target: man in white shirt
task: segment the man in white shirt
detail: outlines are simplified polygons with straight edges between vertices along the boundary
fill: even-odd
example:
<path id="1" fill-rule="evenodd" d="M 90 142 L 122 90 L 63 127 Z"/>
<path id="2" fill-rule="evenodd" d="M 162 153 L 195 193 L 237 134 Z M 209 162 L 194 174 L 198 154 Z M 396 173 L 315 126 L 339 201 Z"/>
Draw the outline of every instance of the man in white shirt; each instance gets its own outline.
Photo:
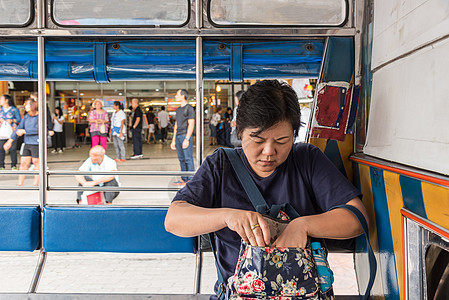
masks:
<path id="1" fill-rule="evenodd" d="M 115 161 L 106 155 L 103 146 L 97 145 L 90 149 L 89 153 L 89 157 L 82 165 L 79 169 L 79 171 L 87 172 L 89 171 L 100 172 L 117 171 L 117 165 Z M 120 186 L 119 178 L 115 175 L 93 175 L 92 177 L 88 176 L 80 175 L 76 175 L 75 178 L 78 182 L 80 186 L 86 187 L 103 186 Z M 104 191 L 104 196 L 106 204 L 112 204 L 112 200 L 116 198 L 119 194 L 119 191 L 113 192 Z M 84 191 L 78 191 L 77 196 L 77 203 L 79 204 L 81 200 L 81 196 Z"/>
<path id="2" fill-rule="evenodd" d="M 167 138 L 167 132 L 169 121 L 169 116 L 167 112 L 165 110 L 165 106 L 162 106 L 161 109 L 162 110 L 158 113 L 158 117 L 159 127 L 161 131 L 162 144 L 163 143 L 165 143 Z"/>

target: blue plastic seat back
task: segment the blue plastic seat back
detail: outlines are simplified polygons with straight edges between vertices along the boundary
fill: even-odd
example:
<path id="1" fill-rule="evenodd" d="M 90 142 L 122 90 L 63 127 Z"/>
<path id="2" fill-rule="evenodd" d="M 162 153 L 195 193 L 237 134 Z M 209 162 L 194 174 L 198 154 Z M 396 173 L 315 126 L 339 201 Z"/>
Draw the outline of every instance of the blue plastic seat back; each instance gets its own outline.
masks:
<path id="1" fill-rule="evenodd" d="M 40 237 L 40 213 L 39 209 L 36 205 L 35 207 L 0 207 L 0 251 L 33 251 L 38 248 Z"/>
<path id="2" fill-rule="evenodd" d="M 110 208 L 103 206 L 86 206 L 82 207 L 44 207 L 44 251 L 51 252 L 112 252 L 135 253 L 195 253 L 196 238 L 182 238 L 169 233 L 165 229 L 164 224 L 167 208 Z"/>

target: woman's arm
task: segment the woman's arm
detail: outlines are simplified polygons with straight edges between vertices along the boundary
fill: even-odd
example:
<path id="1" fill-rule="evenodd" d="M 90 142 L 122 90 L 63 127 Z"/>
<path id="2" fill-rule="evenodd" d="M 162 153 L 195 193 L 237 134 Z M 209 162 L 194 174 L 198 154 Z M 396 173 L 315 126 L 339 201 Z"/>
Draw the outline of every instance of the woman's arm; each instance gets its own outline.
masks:
<path id="1" fill-rule="evenodd" d="M 298 247 L 302 248 L 306 246 L 308 236 L 318 238 L 344 239 L 356 237 L 363 233 L 363 230 L 357 218 L 352 213 L 345 209 L 341 208 L 339 208 L 320 214 L 300 217 L 292 221 L 287 227 L 278 239 L 273 243 L 277 247 Z M 362 201 L 357 197 L 346 203 L 355 207 L 362 213 L 369 224 L 367 213 Z"/>
<path id="2" fill-rule="evenodd" d="M 170 206 L 165 221 L 165 227 L 167 231 L 179 236 L 186 237 L 197 236 L 203 234 L 217 231 L 226 227 L 238 233 L 245 241 L 258 246 L 264 246 L 270 244 L 270 233 L 269 226 L 260 214 L 255 212 L 228 208 L 205 208 L 193 205 L 184 201 L 175 201 Z M 256 224 L 260 225 L 252 230 L 251 227 Z"/>
<path id="3" fill-rule="evenodd" d="M 125 120 L 124 118 L 121 122 L 121 124 L 119 132 L 119 137 L 123 137 L 123 130 L 125 126 Z"/>

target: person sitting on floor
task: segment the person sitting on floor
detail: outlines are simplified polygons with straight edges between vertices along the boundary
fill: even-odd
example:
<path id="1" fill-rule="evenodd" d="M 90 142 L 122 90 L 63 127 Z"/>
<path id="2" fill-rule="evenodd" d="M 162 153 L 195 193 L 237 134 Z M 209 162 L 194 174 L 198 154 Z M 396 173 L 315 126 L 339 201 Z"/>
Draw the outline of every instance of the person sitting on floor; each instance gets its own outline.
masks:
<path id="1" fill-rule="evenodd" d="M 89 157 L 82 165 L 79 169 L 79 171 L 88 172 L 88 171 L 101 172 L 117 171 L 117 166 L 116 162 L 105 154 L 105 150 L 102 146 L 98 145 L 91 148 L 89 152 Z M 119 179 L 117 175 L 93 175 L 92 177 L 88 176 L 80 175 L 76 175 L 75 178 L 79 184 L 79 186 L 87 187 L 102 186 L 109 186 L 111 187 L 116 186 L 120 186 Z M 114 199 L 119 195 L 120 191 L 104 191 L 104 196 L 106 204 L 112 204 L 113 199 Z M 77 196 L 77 203 L 80 204 L 83 191 L 78 191 Z"/>

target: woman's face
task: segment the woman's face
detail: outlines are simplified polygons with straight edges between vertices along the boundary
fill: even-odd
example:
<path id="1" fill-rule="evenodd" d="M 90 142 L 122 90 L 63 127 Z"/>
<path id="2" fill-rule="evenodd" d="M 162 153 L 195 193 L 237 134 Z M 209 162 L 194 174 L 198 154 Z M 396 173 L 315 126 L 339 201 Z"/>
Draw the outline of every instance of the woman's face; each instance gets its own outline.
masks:
<path id="1" fill-rule="evenodd" d="M 0 98 L 0 106 L 5 106 L 6 102 L 7 102 L 5 98 L 2 96 Z"/>
<path id="2" fill-rule="evenodd" d="M 58 117 L 59 116 L 59 112 L 60 113 L 58 108 L 55 109 L 55 113 Z"/>
<path id="3" fill-rule="evenodd" d="M 26 101 L 25 108 L 26 112 L 30 112 L 31 108 L 30 101 Z"/>
<path id="4" fill-rule="evenodd" d="M 281 121 L 258 135 L 254 136 L 250 134 L 257 132 L 259 128 L 247 128 L 243 130 L 241 139 L 242 141 L 242 148 L 252 168 L 256 174 L 262 177 L 266 177 L 273 173 L 276 168 L 286 160 L 292 147 L 294 138 L 292 126 L 288 121 Z"/>
<path id="5" fill-rule="evenodd" d="M 96 101 L 94 107 L 94 108 L 98 110 L 102 109 L 102 105 L 100 101 Z"/>
<path id="6" fill-rule="evenodd" d="M 115 104 L 113 104 L 113 109 L 117 111 L 118 111 L 118 106 Z"/>

